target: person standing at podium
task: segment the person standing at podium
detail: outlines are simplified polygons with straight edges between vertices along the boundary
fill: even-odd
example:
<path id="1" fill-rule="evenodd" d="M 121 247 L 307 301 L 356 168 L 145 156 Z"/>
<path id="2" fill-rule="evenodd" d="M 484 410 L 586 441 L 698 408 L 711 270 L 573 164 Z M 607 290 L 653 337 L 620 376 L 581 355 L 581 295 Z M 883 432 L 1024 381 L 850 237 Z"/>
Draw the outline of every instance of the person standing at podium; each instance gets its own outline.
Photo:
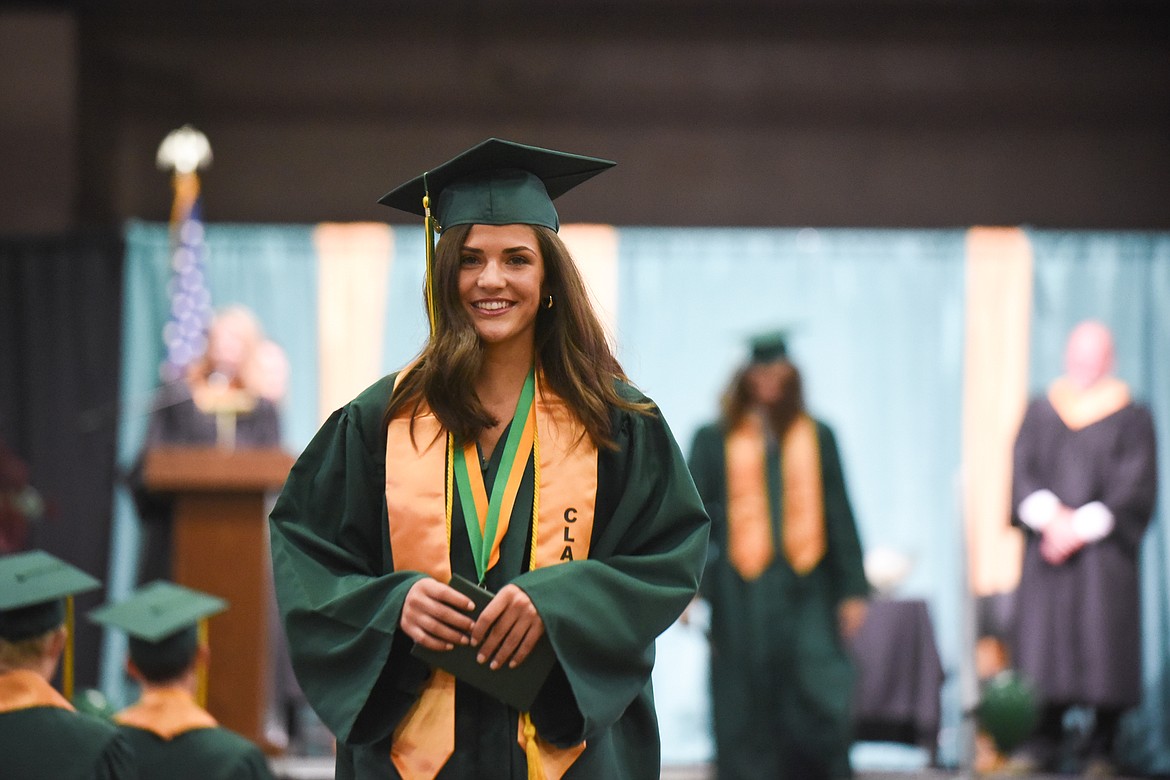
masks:
<path id="1" fill-rule="evenodd" d="M 628 383 L 606 340 L 579 272 L 557 232 L 560 223 L 551 199 L 613 165 L 609 161 L 490 139 L 388 194 L 382 203 L 436 219 L 443 226 L 426 284 L 431 333 L 419 357 L 407 368 L 383 378 L 330 417 L 296 463 L 270 519 L 278 596 L 298 677 L 310 702 L 338 739 L 337 778 L 469 779 L 520 780 L 531 777 L 658 779 L 660 772 L 659 742 L 650 681 L 656 637 L 679 616 L 697 590 L 706 548 L 708 521 L 674 438 L 656 405 Z M 416 645 L 438 653 L 474 646 L 472 662 L 524 672 L 528 655 L 539 643 L 556 657 L 528 712 L 524 713 L 413 656 Z M 496 594 L 474 621 L 472 601 L 447 584 L 456 573 Z"/>
<path id="2" fill-rule="evenodd" d="M 849 750 L 852 741 L 851 702 L 854 675 L 846 644 L 863 625 L 869 588 L 864 574 L 862 552 L 834 436 L 829 427 L 806 413 L 800 374 L 789 358 L 785 333 L 771 331 L 752 338 L 750 362 L 734 378 L 724 398 L 722 419 L 697 431 L 688 463 L 712 520 L 711 556 L 701 589 L 711 608 L 711 686 L 717 765 L 719 780 L 752 780 L 763 777 L 814 780 L 850 777 Z"/>
<path id="3" fill-rule="evenodd" d="M 151 448 L 165 446 L 219 447 L 227 449 L 263 449 L 280 447 L 282 436 L 279 404 L 287 384 L 287 364 L 278 345 L 265 337 L 261 324 L 249 308 L 236 304 L 220 309 L 211 320 L 203 354 L 187 366 L 183 380 L 162 386 L 156 393 L 141 453 L 129 477 L 141 524 L 142 537 L 137 578 L 140 584 L 172 579 L 174 495 L 150 490 L 143 482 L 144 459 Z M 269 686 L 270 698 L 266 730 L 273 745 L 282 746 L 297 728 L 296 713 L 304 701 L 293 678 L 274 604 L 269 596 L 270 667 L 274 676 Z"/>
<path id="4" fill-rule="evenodd" d="M 172 521 L 174 508 L 172 495 L 152 492 L 143 483 L 142 472 L 145 455 L 151 448 L 166 445 L 213 447 L 265 448 L 281 446 L 281 427 L 277 407 L 273 401 L 264 397 L 251 379 L 254 375 L 253 361 L 263 340 L 261 327 L 255 316 L 246 307 L 235 305 L 216 313 L 208 332 L 206 349 L 202 356 L 189 365 L 183 380 L 165 385 L 158 390 L 153 401 L 142 452 L 130 476 L 135 501 L 142 524 L 142 543 L 138 576 L 139 583 L 171 578 Z"/>

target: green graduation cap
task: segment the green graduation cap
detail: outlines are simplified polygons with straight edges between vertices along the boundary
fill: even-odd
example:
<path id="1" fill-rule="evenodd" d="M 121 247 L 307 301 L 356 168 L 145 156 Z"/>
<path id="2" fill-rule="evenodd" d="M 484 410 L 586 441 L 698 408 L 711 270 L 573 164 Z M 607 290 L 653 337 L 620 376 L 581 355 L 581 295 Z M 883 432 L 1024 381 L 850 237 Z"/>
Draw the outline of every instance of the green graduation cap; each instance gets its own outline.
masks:
<path id="1" fill-rule="evenodd" d="M 421 216 L 428 215 L 423 196 L 428 196 L 436 221 L 444 228 L 462 224 L 527 224 L 544 226 L 556 231 L 561 223 L 551 201 L 592 177 L 614 166 L 613 161 L 547 149 L 495 138 L 489 138 L 433 169 L 401 185 L 379 199 L 379 203 Z"/>
<path id="2" fill-rule="evenodd" d="M 380 198 L 378 203 L 425 217 L 426 239 L 426 303 L 431 332 L 436 330 L 436 309 L 433 286 L 434 271 L 435 234 L 446 227 L 468 224 L 504 225 L 527 224 L 559 230 L 560 221 L 551 200 L 617 164 L 612 161 L 542 148 L 490 137 L 446 162 L 401 185 Z"/>
<path id="3" fill-rule="evenodd" d="M 121 629 L 129 635 L 130 657 L 143 673 L 152 678 L 167 678 L 179 673 L 190 664 L 198 644 L 198 625 L 200 621 L 227 609 L 228 603 L 223 599 L 166 581 L 157 581 L 141 588 L 124 601 L 101 607 L 89 613 L 90 620 Z"/>
<path id="4" fill-rule="evenodd" d="M 750 353 L 750 363 L 755 364 L 771 363 L 788 359 L 788 343 L 789 334 L 788 330 L 775 330 L 758 334 L 749 339 Z"/>
<path id="5" fill-rule="evenodd" d="M 67 622 L 65 598 L 99 588 L 100 581 L 73 566 L 46 552 L 37 550 L 0 558 L 0 638 L 10 641 L 18 641 L 42 634 Z"/>

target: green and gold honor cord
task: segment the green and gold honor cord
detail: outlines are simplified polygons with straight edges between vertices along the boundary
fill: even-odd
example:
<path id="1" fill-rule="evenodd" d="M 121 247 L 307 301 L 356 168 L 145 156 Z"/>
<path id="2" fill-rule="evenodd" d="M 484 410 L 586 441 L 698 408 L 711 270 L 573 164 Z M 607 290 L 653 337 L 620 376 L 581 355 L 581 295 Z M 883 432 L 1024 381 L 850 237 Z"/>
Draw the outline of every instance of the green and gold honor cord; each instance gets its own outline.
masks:
<path id="1" fill-rule="evenodd" d="M 453 470 L 479 581 L 482 585 L 494 553 L 500 544 L 499 533 L 502 510 L 505 506 L 510 514 L 532 446 L 535 423 L 534 403 L 535 391 L 535 372 L 531 369 L 522 388 L 503 450 L 501 465 L 494 478 L 489 501 L 478 459 L 475 441 L 453 448 Z M 475 469 L 468 467 L 469 460 L 476 463 Z"/>

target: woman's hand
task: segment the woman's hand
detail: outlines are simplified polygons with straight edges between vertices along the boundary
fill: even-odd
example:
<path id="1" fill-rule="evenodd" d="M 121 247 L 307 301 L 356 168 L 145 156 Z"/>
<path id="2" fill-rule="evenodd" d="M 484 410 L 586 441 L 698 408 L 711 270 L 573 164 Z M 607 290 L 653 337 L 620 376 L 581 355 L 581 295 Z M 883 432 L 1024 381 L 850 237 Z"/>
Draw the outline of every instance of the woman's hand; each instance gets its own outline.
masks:
<path id="1" fill-rule="evenodd" d="M 868 603 L 866 599 L 861 597 L 850 597 L 841 601 L 838 607 L 838 620 L 840 635 L 847 641 L 851 641 L 857 634 L 864 623 L 868 609 Z"/>
<path id="2" fill-rule="evenodd" d="M 430 577 L 423 577 L 411 587 L 405 599 L 399 624 L 403 630 L 415 643 L 432 650 L 441 651 L 450 650 L 456 645 L 468 645 L 474 622 L 468 612 L 474 609 L 474 603 L 453 588 Z"/>
<path id="3" fill-rule="evenodd" d="M 480 649 L 477 659 L 480 663 L 490 663 L 491 669 L 497 669 L 505 664 L 513 668 L 520 665 L 528 656 L 544 632 L 543 621 L 526 593 L 516 585 L 510 583 L 500 590 L 484 609 L 471 631 L 471 643 Z"/>

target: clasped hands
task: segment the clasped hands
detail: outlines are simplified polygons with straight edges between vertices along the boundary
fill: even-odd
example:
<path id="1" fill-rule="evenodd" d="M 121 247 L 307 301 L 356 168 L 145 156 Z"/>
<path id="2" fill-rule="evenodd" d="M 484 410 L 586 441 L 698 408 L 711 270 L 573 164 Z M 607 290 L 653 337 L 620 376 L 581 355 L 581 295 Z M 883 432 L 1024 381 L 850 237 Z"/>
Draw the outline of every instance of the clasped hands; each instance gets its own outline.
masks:
<path id="1" fill-rule="evenodd" d="M 430 577 L 424 577 L 414 584 L 407 593 L 399 623 L 403 631 L 417 644 L 435 651 L 451 650 L 457 645 L 470 645 L 478 649 L 477 658 L 479 663 L 488 663 L 492 669 L 519 666 L 528 656 L 545 631 L 543 622 L 528 595 L 515 584 L 506 585 L 491 600 L 476 620 L 469 615 L 475 604 L 451 587 Z"/>
<path id="2" fill-rule="evenodd" d="M 1067 506 L 1061 505 L 1052 519 L 1043 529 L 1040 544 L 1040 552 L 1045 561 L 1052 565 L 1060 565 L 1084 546 L 1085 542 L 1077 532 L 1073 524 L 1073 516 L 1074 510 Z"/>

